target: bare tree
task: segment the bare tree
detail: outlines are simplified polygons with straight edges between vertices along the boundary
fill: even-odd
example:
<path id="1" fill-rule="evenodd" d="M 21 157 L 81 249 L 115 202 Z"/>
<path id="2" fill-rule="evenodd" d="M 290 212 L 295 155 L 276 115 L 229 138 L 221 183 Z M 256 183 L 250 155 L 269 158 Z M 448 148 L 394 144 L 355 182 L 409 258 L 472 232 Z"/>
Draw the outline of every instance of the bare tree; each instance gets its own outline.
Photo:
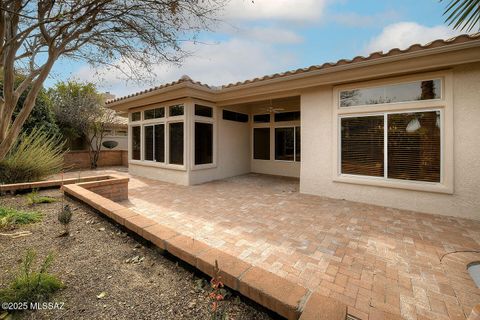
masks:
<path id="1" fill-rule="evenodd" d="M 0 97 L 0 160 L 4 158 L 18 136 L 25 121 L 33 109 L 37 95 L 56 62 L 61 58 L 82 60 L 96 65 L 100 64 L 115 67 L 117 62 L 122 62 L 129 70 L 121 69 L 125 74 L 132 77 L 141 77 L 139 70 L 148 70 L 154 63 L 169 62 L 180 62 L 184 53 L 181 49 L 181 42 L 193 40 L 198 32 L 207 28 L 215 20 L 214 15 L 224 4 L 225 0 L 81 0 L 0 0 L 0 75 L 3 79 L 3 93 Z M 26 98 L 17 117 L 12 116 L 20 95 L 27 91 Z M 20 84 L 15 85 L 15 75 L 20 73 L 26 76 Z"/>

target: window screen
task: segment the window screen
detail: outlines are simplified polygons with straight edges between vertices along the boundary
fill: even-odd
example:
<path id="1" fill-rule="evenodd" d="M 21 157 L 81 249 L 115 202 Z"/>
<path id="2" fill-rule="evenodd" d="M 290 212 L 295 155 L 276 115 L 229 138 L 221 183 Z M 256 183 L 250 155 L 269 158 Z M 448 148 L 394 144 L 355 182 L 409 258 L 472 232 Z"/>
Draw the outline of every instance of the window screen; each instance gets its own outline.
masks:
<path id="1" fill-rule="evenodd" d="M 211 118 L 213 115 L 213 110 L 211 107 L 195 104 L 195 115 L 198 116 L 207 117 Z"/>
<path id="2" fill-rule="evenodd" d="M 295 127 L 291 127 L 287 128 L 275 128 L 275 160 L 294 161 L 295 151 L 294 139 L 295 131 Z"/>
<path id="3" fill-rule="evenodd" d="M 270 128 L 254 128 L 254 159 L 265 160 L 270 160 Z"/>
<path id="4" fill-rule="evenodd" d="M 341 118 L 341 173 L 348 174 L 375 176 L 384 177 L 384 115 L 378 116 L 352 117 L 345 118 Z"/>
<path id="5" fill-rule="evenodd" d="M 144 147 L 145 149 L 144 160 L 153 161 L 154 153 L 153 149 L 154 139 L 154 127 L 152 126 L 145 126 L 144 129 Z"/>
<path id="6" fill-rule="evenodd" d="M 205 123 L 195 122 L 195 164 L 197 165 L 204 164 L 208 164 L 213 162 L 213 124 L 209 123 Z"/>
<path id="7" fill-rule="evenodd" d="M 388 178 L 433 182 L 440 182 L 441 145 L 440 130 L 440 111 L 430 111 L 428 112 L 402 113 L 400 114 L 388 114 Z"/>
<path id="8" fill-rule="evenodd" d="M 154 126 L 154 138 L 155 143 L 154 152 L 154 157 L 156 162 L 165 162 L 165 125 L 163 124 L 159 124 Z"/>
<path id="9" fill-rule="evenodd" d="M 177 123 L 170 123 L 169 126 L 169 163 L 183 165 L 184 151 L 184 125 L 182 121 Z"/>
<path id="10" fill-rule="evenodd" d="M 136 160 L 140 160 L 141 158 L 140 154 L 141 150 L 141 127 L 139 126 L 135 126 L 131 128 L 132 134 L 132 159 Z"/>

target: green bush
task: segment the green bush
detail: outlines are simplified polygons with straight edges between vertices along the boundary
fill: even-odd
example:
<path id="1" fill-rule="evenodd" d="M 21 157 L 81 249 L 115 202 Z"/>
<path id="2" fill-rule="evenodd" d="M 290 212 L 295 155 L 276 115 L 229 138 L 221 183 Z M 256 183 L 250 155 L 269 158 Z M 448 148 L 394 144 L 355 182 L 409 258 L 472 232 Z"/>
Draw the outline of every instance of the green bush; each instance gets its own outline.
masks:
<path id="1" fill-rule="evenodd" d="M 59 200 L 57 199 L 52 197 L 46 196 L 39 196 L 37 190 L 33 190 L 33 191 L 25 196 L 29 205 L 45 203 L 51 203 L 56 202 Z"/>
<path id="2" fill-rule="evenodd" d="M 63 167 L 64 155 L 63 147 L 64 143 L 59 137 L 50 135 L 40 128 L 38 129 L 34 128 L 31 132 L 22 134 L 4 159 L 0 163 L 0 183 L 14 183 L 36 181 L 61 171 Z"/>
<path id="3" fill-rule="evenodd" d="M 3 207 L 0 206 L 0 229 L 6 229 L 14 227 L 17 225 L 21 225 L 38 222 L 42 219 L 42 214 L 38 212 L 17 210 L 15 209 Z"/>
<path id="4" fill-rule="evenodd" d="M 46 300 L 55 292 L 63 287 L 62 282 L 55 276 L 47 272 L 53 261 L 53 255 L 49 254 L 41 265 L 38 271 L 33 271 L 33 264 L 37 254 L 32 250 L 28 250 L 26 256 L 21 265 L 16 275 L 8 287 L 0 289 L 0 301 L 9 303 L 16 302 L 25 302 L 29 303 L 34 302 L 41 302 Z"/>

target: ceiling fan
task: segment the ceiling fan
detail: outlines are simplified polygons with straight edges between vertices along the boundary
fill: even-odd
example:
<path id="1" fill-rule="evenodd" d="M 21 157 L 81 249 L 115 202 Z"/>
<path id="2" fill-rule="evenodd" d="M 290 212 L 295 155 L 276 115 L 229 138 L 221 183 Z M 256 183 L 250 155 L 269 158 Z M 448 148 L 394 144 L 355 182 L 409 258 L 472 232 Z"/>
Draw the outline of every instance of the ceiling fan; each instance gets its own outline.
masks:
<path id="1" fill-rule="evenodd" d="M 274 107 L 271 98 L 270 101 L 270 106 L 261 108 L 262 112 L 271 113 L 277 113 L 285 110 L 284 108 L 278 107 Z"/>

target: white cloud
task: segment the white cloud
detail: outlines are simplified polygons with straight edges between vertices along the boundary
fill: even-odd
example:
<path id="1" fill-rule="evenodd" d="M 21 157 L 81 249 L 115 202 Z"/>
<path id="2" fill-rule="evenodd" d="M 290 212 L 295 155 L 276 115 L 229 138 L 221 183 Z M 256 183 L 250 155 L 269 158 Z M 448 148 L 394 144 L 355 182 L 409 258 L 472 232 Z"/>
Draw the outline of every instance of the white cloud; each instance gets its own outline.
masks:
<path id="1" fill-rule="evenodd" d="M 118 96 L 124 96 L 150 87 L 152 82 L 157 85 L 177 80 L 184 74 L 189 75 L 193 80 L 202 82 L 211 85 L 220 85 L 252 78 L 276 72 L 283 71 L 296 62 L 295 57 L 288 53 L 273 49 L 268 44 L 242 39 L 232 39 L 217 45 L 197 45 L 189 44 L 184 48 L 188 51 L 194 51 L 192 55 L 186 58 L 179 68 L 168 64 L 155 66 L 153 71 L 157 76 L 153 79 L 149 79 L 149 84 L 143 83 L 139 84 L 130 82 L 126 83 L 120 71 L 113 69 L 99 68 L 97 73 L 88 66 L 83 67 L 72 76 L 84 81 L 95 82 L 102 91 L 109 91 Z"/>
<path id="2" fill-rule="evenodd" d="M 327 0 L 241 0 L 231 0 L 225 9 L 225 17 L 234 20 L 275 20 L 298 21 L 302 22 L 309 21 L 316 21 L 321 17 L 324 11 Z"/>
<path id="3" fill-rule="evenodd" d="M 271 26 L 273 27 L 265 27 L 229 28 L 224 31 L 233 37 L 241 38 L 252 41 L 258 41 L 264 44 L 297 44 L 303 42 L 303 38 L 297 33 L 291 30 L 281 28 Z"/>
<path id="4" fill-rule="evenodd" d="M 421 25 L 415 22 L 401 22 L 386 26 L 379 35 L 371 39 L 366 49 L 367 53 L 378 51 L 387 51 L 394 48 L 407 49 L 410 45 L 419 43 L 422 44 L 426 44 L 437 39 L 447 39 L 459 34 L 459 32 L 452 30 L 445 26 L 440 25 L 431 27 Z"/>
<path id="5" fill-rule="evenodd" d="M 394 20 L 398 20 L 400 16 L 399 12 L 392 10 L 386 11 L 370 15 L 364 15 L 354 12 L 347 12 L 329 15 L 328 19 L 345 26 L 352 27 L 370 27 L 375 26 L 381 24 L 385 24 Z"/>

